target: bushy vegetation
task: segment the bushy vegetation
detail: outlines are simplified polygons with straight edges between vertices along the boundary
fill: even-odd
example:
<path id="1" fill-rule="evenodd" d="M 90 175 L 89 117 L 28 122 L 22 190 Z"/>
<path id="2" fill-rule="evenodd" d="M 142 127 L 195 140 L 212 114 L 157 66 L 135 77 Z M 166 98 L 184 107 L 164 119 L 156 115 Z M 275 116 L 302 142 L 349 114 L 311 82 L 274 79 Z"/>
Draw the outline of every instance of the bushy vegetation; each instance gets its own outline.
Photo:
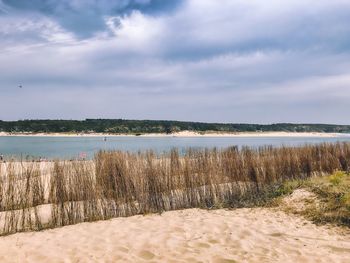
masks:
<path id="1" fill-rule="evenodd" d="M 316 178 L 311 180 L 306 183 L 306 186 L 319 197 L 319 204 L 314 207 L 314 209 L 309 209 L 307 212 L 314 221 L 318 223 L 335 223 L 350 226 L 350 175 L 347 173 L 338 171 L 330 176 L 322 178 Z"/>
<path id="2" fill-rule="evenodd" d="M 103 119 L 87 119 L 85 120 L 31 120 L 9 121 L 0 121 L 0 131 L 4 132 L 19 133 L 23 132 L 32 133 L 124 133 L 128 134 L 151 133 L 170 133 L 187 130 L 201 132 L 213 131 L 214 132 L 263 132 L 274 131 L 297 132 L 327 132 L 350 133 L 350 125 L 305 124 L 294 124 L 284 123 L 267 125 L 251 124 L 233 124 L 192 122 L 170 121 L 144 120 Z"/>
<path id="3" fill-rule="evenodd" d="M 152 151 L 137 154 L 125 152 L 99 152 L 93 161 L 57 161 L 53 163 L 25 163 L 11 162 L 0 165 L 0 228 L 2 234 L 9 234 L 21 231 L 38 230 L 83 222 L 101 220 L 122 216 L 129 216 L 137 214 L 158 213 L 170 210 L 189 208 L 246 207 L 264 203 L 267 192 L 275 190 L 275 186 L 290 180 L 305 179 L 318 175 L 330 174 L 338 170 L 348 170 L 350 166 L 350 143 L 339 143 L 335 144 L 324 144 L 299 147 L 263 147 L 258 149 L 246 148 L 239 149 L 234 147 L 222 150 L 213 149 L 199 150 L 189 149 L 183 157 L 175 150 L 157 157 Z M 341 196 L 342 202 L 348 203 L 348 196 Z"/>
<path id="4" fill-rule="evenodd" d="M 297 180 L 287 181 L 278 186 L 270 195 L 276 197 L 278 196 L 283 198 L 292 193 L 297 189 L 304 189 L 316 195 L 316 198 L 307 199 L 303 200 L 308 203 L 304 208 L 299 211 L 296 211 L 287 207 L 287 211 L 290 210 L 295 213 L 303 215 L 317 223 L 334 223 L 340 225 L 350 226 L 350 173 L 348 172 L 338 170 L 329 175 L 308 178 L 307 180 Z M 280 199 L 274 204 L 280 204 L 281 199 Z"/>
<path id="5" fill-rule="evenodd" d="M 342 181 L 343 183 L 343 179 L 347 176 L 347 174 L 341 171 L 338 171 L 336 172 L 329 177 L 329 182 L 334 186 L 338 186 Z"/>

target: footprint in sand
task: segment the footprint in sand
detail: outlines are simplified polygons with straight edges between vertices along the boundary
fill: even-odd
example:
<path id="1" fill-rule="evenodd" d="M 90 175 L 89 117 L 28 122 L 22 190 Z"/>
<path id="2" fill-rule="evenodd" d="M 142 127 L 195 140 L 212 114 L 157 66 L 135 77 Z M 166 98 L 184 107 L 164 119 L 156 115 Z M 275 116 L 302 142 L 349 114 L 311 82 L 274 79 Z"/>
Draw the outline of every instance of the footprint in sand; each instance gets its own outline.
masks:
<path id="1" fill-rule="evenodd" d="M 178 227 L 174 227 L 172 230 L 173 232 L 178 233 L 183 233 L 186 231 L 182 228 Z"/>
<path id="2" fill-rule="evenodd" d="M 252 233 L 250 231 L 246 230 L 243 231 L 237 236 L 241 239 L 245 239 L 252 235 Z"/>
<path id="3" fill-rule="evenodd" d="M 275 232 L 277 233 L 271 233 L 270 236 L 275 237 L 279 237 L 283 236 L 283 233 Z"/>
<path id="4" fill-rule="evenodd" d="M 124 253 L 128 253 L 129 251 L 129 249 L 125 247 L 118 247 L 117 249 L 122 252 Z"/>
<path id="5" fill-rule="evenodd" d="M 212 244 L 217 244 L 221 242 L 215 239 L 211 239 L 207 241 Z"/>
<path id="6" fill-rule="evenodd" d="M 350 253 L 350 248 L 345 248 L 337 247 L 329 245 L 328 248 L 330 248 L 332 251 L 337 252 Z"/>
<path id="7" fill-rule="evenodd" d="M 143 250 L 137 255 L 141 258 L 145 260 L 151 260 L 156 256 L 153 253 L 147 250 Z"/>
<path id="8" fill-rule="evenodd" d="M 232 259 L 220 258 L 218 258 L 213 261 L 216 263 L 235 263 L 238 262 Z"/>
<path id="9" fill-rule="evenodd" d="M 210 244 L 205 243 L 201 242 L 199 243 L 197 243 L 197 247 L 202 248 L 210 248 Z"/>

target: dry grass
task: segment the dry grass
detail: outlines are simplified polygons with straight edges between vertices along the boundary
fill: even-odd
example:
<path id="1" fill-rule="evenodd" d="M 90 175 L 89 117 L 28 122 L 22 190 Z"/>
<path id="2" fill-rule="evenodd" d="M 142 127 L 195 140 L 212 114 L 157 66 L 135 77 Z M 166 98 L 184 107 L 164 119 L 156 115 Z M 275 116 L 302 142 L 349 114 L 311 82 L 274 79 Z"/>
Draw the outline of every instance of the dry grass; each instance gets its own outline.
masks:
<path id="1" fill-rule="evenodd" d="M 234 147 L 223 150 L 213 149 L 199 150 L 189 149 L 183 157 L 175 150 L 159 156 L 150 151 L 136 154 L 124 152 L 99 152 L 93 161 L 80 162 L 57 161 L 53 164 L 48 162 L 44 170 L 42 164 L 10 162 L 0 167 L 0 232 L 4 235 L 22 231 L 38 230 L 89 221 L 103 220 L 115 217 L 151 213 L 158 213 L 170 210 L 198 207 L 202 208 L 237 207 L 257 205 L 275 194 L 275 185 L 291 180 L 310 178 L 315 175 L 330 174 L 337 170 L 348 170 L 350 166 L 350 144 L 346 143 L 312 145 L 301 147 L 285 147 L 279 148 L 265 147 L 257 149 L 245 148 L 240 150 Z"/>

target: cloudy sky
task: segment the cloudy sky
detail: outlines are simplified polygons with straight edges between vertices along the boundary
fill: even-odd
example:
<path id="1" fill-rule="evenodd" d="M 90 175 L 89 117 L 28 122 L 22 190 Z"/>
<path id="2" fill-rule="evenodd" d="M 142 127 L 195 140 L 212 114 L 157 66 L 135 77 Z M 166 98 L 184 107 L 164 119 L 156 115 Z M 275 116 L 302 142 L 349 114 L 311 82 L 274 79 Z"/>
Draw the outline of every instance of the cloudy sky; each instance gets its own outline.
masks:
<path id="1" fill-rule="evenodd" d="M 249 0 L 8 0 L 0 0 L 0 119 L 5 120 L 36 118 L 73 119 L 96 118 L 165 119 L 219 122 L 269 123 L 276 122 L 297 122 L 350 124 L 350 0 Z"/>

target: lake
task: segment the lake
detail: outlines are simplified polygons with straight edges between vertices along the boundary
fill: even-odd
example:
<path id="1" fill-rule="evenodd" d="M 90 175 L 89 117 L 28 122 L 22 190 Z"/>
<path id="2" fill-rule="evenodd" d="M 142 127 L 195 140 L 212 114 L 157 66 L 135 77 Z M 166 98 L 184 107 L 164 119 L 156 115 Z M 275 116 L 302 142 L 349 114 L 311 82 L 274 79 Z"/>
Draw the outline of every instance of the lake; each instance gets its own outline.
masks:
<path id="1" fill-rule="evenodd" d="M 291 146 L 307 144 L 313 144 L 325 142 L 350 141 L 350 137 L 334 137 L 330 138 L 322 137 L 139 137 L 135 136 L 115 137 L 107 137 L 106 142 L 103 137 L 49 137 L 45 136 L 41 137 L 23 136 L 5 136 L 0 138 L 0 154 L 7 156 L 21 157 L 25 158 L 28 155 L 32 157 L 59 158 L 66 159 L 75 158 L 82 154 L 86 154 L 87 158 L 92 158 L 97 151 L 101 150 L 119 150 L 135 152 L 152 149 L 158 153 L 166 152 L 173 148 L 178 148 L 180 152 L 184 152 L 186 148 L 192 147 L 197 148 L 213 148 L 211 147 L 223 148 L 231 146 L 248 146 L 255 147 L 267 145 L 280 146 L 282 145 Z"/>

